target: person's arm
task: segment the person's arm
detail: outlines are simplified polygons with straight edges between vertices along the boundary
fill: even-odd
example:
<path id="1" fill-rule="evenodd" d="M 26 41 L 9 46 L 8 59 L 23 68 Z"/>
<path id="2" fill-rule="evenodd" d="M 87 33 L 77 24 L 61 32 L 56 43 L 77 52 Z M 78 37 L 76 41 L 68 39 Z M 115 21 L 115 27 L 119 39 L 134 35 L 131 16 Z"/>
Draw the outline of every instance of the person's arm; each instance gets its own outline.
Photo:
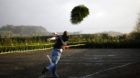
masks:
<path id="1" fill-rule="evenodd" d="M 57 33 L 53 33 L 53 37 L 47 39 L 50 41 L 53 40 L 56 40 L 56 38 L 58 34 Z"/>
<path id="2" fill-rule="evenodd" d="M 56 40 L 56 37 L 55 37 L 48 38 L 49 41 L 54 40 Z"/>

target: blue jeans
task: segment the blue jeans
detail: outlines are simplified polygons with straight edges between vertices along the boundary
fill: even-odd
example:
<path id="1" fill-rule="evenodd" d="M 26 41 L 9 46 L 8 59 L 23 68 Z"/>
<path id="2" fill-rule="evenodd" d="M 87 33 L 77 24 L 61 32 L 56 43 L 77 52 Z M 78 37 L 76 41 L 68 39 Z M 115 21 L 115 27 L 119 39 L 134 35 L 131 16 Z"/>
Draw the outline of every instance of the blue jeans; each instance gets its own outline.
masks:
<path id="1" fill-rule="evenodd" d="M 51 55 L 52 64 L 49 64 L 47 68 L 52 72 L 53 77 L 57 77 L 56 68 L 57 65 L 59 60 L 60 60 L 61 54 L 61 50 L 59 49 L 53 49 Z"/>

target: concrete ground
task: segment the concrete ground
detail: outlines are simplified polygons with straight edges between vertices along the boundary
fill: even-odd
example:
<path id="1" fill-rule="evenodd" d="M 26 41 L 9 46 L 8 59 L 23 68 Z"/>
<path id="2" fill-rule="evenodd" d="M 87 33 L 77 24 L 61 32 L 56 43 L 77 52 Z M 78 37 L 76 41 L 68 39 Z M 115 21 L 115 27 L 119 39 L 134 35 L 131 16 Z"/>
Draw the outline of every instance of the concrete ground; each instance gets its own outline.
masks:
<path id="1" fill-rule="evenodd" d="M 140 78 L 140 49 L 69 49 L 64 52 L 63 53 L 60 61 L 57 67 L 57 71 L 60 77 L 61 78 Z M 50 51 L 39 51 L 35 52 L 19 53 L 5 54 L 1 54 L 0 57 L 0 78 L 38 78 L 41 76 L 41 72 L 44 67 L 49 64 L 49 62 L 45 55 L 46 54 L 50 54 Z M 49 76 L 50 76 L 50 73 L 49 72 L 45 74 Z"/>

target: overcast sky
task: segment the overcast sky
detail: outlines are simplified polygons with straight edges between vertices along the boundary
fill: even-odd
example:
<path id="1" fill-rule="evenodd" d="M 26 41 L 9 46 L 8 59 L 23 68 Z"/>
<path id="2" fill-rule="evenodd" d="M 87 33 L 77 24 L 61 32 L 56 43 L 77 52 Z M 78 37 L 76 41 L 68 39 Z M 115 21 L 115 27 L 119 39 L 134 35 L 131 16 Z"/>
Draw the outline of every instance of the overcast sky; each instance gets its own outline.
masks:
<path id="1" fill-rule="evenodd" d="M 140 0 L 0 0 L 0 26 L 7 25 L 7 24 L 14 25 L 32 25 L 41 26 L 45 27 L 48 31 L 55 32 L 62 32 L 65 30 L 72 32 L 73 31 L 79 31 L 83 33 L 91 33 L 109 31 L 114 31 L 126 33 L 131 32 L 134 28 L 138 19 L 138 15 L 140 12 Z M 88 7 L 90 12 L 90 15 L 83 20 L 80 24 L 75 25 L 71 24 L 70 19 L 70 13 L 73 7 L 78 5 L 82 4 Z"/>

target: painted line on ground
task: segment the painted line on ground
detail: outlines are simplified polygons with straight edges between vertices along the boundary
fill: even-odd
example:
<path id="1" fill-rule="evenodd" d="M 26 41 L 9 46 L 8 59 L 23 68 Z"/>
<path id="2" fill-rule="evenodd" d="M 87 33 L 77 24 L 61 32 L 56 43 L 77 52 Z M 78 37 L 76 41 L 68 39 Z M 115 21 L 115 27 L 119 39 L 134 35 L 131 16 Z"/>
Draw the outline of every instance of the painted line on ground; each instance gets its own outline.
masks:
<path id="1" fill-rule="evenodd" d="M 127 66 L 131 64 L 134 64 L 132 63 L 128 63 L 123 65 L 113 67 L 106 69 L 98 71 L 92 74 L 90 74 L 79 78 L 85 78 L 93 76 L 101 73 L 104 72 L 116 69 L 121 68 Z"/>
<path id="2" fill-rule="evenodd" d="M 53 48 L 51 47 L 49 48 L 38 49 L 30 50 L 22 50 L 12 51 L 4 52 L 0 52 L 0 54 L 4 54 L 15 53 L 22 53 L 34 51 L 47 50 L 49 50 Z M 83 44 L 78 44 L 76 45 L 69 45 L 69 47 L 74 47 L 82 45 L 85 45 Z"/>

